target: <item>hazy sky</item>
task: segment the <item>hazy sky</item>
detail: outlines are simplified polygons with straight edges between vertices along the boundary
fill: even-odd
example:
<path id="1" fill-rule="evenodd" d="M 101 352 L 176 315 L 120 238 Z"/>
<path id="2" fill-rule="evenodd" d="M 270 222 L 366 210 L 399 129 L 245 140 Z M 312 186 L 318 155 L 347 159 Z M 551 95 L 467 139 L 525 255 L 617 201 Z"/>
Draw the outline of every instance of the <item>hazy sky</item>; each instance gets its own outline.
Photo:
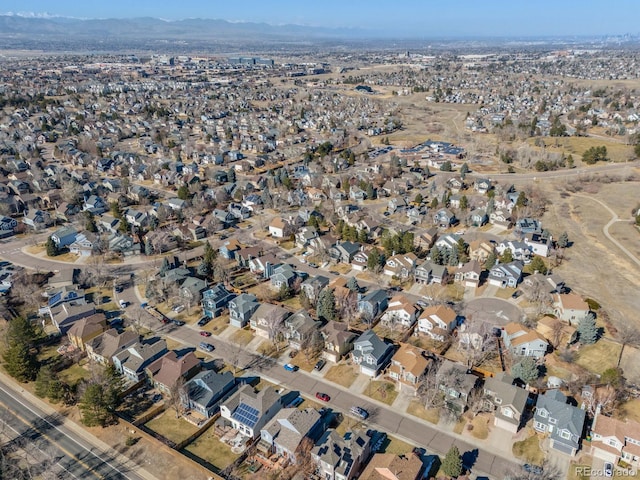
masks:
<path id="1" fill-rule="evenodd" d="M 420 36 L 466 36 L 597 35 L 632 33 L 640 32 L 640 0 L 384 0 L 144 0 L 1 0 L 0 13 L 38 13 L 85 18 L 120 18 L 148 16 L 172 20 L 188 18 L 205 18 L 280 24 L 288 23 L 330 27 L 355 27 L 374 31 L 385 35 Z"/>

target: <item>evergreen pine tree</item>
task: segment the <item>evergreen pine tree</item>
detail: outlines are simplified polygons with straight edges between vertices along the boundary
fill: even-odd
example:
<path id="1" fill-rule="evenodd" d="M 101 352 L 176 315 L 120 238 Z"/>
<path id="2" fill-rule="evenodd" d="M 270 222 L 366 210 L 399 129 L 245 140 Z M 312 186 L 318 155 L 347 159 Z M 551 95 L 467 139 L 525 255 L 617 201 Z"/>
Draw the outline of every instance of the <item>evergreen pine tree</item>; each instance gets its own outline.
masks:
<path id="1" fill-rule="evenodd" d="M 463 469 L 462 458 L 459 451 L 458 447 L 454 444 L 449 450 L 446 455 L 442 463 L 442 470 L 444 474 L 450 477 L 457 477 L 461 475 Z"/>
<path id="2" fill-rule="evenodd" d="M 592 344 L 596 342 L 598 337 L 598 330 L 596 324 L 595 317 L 593 313 L 589 313 L 579 321 L 577 328 L 580 343 L 587 345 Z"/>
<path id="3" fill-rule="evenodd" d="M 367 261 L 367 268 L 371 271 L 376 271 L 379 265 L 380 260 L 380 256 L 379 252 L 377 248 L 373 248 L 369 254 Z"/>
<path id="4" fill-rule="evenodd" d="M 354 277 L 350 277 L 346 284 L 346 287 L 350 290 L 355 292 L 359 291 L 359 285 L 356 278 Z"/>
<path id="5" fill-rule="evenodd" d="M 528 356 L 523 358 L 520 362 L 515 364 L 511 369 L 511 375 L 515 378 L 519 379 L 526 383 L 529 383 L 538 378 L 539 374 L 539 370 L 534 358 Z"/>
<path id="6" fill-rule="evenodd" d="M 153 254 L 153 246 L 150 240 L 147 239 L 145 242 L 145 255 L 149 256 Z"/>
<path id="7" fill-rule="evenodd" d="M 569 240 L 567 232 L 565 230 L 560 236 L 557 243 L 559 248 L 565 248 L 568 246 L 569 242 Z"/>
<path id="8" fill-rule="evenodd" d="M 334 291 L 333 289 L 325 288 L 320 294 L 318 300 L 316 309 L 318 317 L 327 321 L 336 320 L 337 316 Z"/>

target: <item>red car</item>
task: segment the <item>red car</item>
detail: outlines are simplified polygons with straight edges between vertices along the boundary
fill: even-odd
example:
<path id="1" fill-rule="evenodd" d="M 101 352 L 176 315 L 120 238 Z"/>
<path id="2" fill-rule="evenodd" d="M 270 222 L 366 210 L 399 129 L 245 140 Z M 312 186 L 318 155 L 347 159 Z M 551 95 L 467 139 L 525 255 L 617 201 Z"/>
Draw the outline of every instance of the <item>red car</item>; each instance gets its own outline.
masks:
<path id="1" fill-rule="evenodd" d="M 317 392 L 316 394 L 316 398 L 325 402 L 327 402 L 330 400 L 330 396 L 329 395 L 325 393 Z"/>
<path id="2" fill-rule="evenodd" d="M 200 331 L 200 335 L 204 337 L 209 337 L 213 334 L 211 332 L 205 331 Z"/>

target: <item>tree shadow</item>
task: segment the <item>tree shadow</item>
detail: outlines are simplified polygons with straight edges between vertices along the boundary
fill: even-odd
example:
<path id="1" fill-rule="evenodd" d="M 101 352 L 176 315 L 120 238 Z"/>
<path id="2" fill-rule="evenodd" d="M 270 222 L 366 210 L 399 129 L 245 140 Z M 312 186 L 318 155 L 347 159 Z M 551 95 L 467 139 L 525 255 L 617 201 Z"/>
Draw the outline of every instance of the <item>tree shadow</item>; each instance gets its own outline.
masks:
<path id="1" fill-rule="evenodd" d="M 469 472 L 475 464 L 477 460 L 479 454 L 479 450 L 477 448 L 466 452 L 462 456 L 462 461 L 464 468 Z"/>

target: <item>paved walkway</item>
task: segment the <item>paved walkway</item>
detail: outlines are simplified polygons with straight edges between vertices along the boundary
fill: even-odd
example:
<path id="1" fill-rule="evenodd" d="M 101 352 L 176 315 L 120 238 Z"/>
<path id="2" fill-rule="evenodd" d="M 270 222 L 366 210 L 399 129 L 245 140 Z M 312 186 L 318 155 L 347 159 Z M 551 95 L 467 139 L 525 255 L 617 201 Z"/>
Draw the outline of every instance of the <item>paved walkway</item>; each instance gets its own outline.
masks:
<path id="1" fill-rule="evenodd" d="M 368 376 L 363 374 L 359 374 L 358 376 L 351 385 L 348 389 L 355 394 L 361 394 L 370 384 L 370 382 L 374 380 Z"/>
<path id="2" fill-rule="evenodd" d="M 417 397 L 409 393 L 402 391 L 400 391 L 398 395 L 394 401 L 392 405 L 393 409 L 399 412 L 406 412 L 408 408 L 410 403 Z"/>

